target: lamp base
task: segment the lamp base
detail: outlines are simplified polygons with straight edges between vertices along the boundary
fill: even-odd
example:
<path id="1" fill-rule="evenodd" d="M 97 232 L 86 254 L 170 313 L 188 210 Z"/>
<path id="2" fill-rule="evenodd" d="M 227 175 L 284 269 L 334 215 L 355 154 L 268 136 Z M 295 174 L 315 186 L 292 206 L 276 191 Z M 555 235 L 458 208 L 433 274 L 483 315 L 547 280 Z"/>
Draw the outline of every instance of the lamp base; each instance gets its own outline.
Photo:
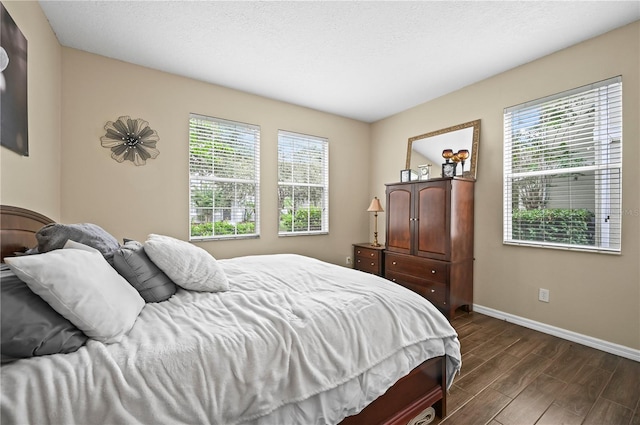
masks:
<path id="1" fill-rule="evenodd" d="M 382 245 L 378 243 L 377 236 L 378 232 L 376 230 L 374 233 L 374 240 L 371 246 L 375 247 L 379 247 Z M 377 226 L 377 219 L 376 221 L 376 228 Z"/>

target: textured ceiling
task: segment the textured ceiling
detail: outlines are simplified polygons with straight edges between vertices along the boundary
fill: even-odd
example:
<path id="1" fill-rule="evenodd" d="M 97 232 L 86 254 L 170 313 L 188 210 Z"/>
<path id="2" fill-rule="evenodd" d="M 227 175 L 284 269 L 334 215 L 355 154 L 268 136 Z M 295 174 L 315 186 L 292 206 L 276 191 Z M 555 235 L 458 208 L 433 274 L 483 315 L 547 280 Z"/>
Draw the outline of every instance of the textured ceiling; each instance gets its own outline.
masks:
<path id="1" fill-rule="evenodd" d="M 361 1 L 330 2 L 320 1 L 288 2 L 96 1 L 39 1 L 62 45 L 140 65 L 368 122 L 383 118 L 639 19 L 640 1 L 615 2 L 539 1 L 490 2 L 432 1 L 411 2 Z"/>

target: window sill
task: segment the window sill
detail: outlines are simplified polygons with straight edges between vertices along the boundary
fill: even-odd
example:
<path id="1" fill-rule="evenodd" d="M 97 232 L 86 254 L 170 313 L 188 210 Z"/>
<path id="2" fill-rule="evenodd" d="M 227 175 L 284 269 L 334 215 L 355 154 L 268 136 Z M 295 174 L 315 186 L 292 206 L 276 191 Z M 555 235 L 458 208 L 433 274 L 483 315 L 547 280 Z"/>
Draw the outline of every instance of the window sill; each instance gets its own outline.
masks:
<path id="1" fill-rule="evenodd" d="M 613 248 L 591 247 L 587 247 L 546 243 L 540 242 L 518 241 L 503 241 L 503 245 L 520 246 L 536 248 L 555 249 L 560 250 L 585 252 L 602 254 L 621 255 L 621 250 Z"/>

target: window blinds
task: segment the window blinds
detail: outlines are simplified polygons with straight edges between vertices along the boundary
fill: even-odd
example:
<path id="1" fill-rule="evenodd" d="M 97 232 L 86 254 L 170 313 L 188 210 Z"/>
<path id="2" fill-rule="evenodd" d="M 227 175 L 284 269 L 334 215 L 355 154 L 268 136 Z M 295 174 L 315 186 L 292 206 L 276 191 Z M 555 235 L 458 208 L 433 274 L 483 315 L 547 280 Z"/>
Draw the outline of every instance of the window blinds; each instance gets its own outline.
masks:
<path id="1" fill-rule="evenodd" d="M 259 168 L 260 146 L 260 126 L 253 125 L 193 114 L 191 114 L 189 124 L 190 215 L 191 239 L 254 237 L 259 236 L 259 193 L 260 175 Z"/>
<path id="2" fill-rule="evenodd" d="M 279 235 L 285 235 L 319 233 L 328 233 L 328 139 L 283 131 L 278 132 L 278 173 L 279 217 Z"/>
<path id="3" fill-rule="evenodd" d="M 617 77 L 505 109 L 504 115 L 504 243 L 607 252 L 620 252 L 621 238 L 622 124 L 622 78 Z"/>

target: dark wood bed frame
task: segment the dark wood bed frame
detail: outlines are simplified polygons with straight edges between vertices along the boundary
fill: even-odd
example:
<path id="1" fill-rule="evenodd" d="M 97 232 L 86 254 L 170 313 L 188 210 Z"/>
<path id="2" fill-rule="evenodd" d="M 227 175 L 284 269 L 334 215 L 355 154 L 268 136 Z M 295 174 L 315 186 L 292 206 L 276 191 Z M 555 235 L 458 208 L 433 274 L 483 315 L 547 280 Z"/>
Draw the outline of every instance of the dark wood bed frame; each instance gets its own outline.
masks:
<path id="1" fill-rule="evenodd" d="M 405 425 L 429 406 L 433 406 L 438 416 L 442 418 L 446 417 L 446 366 L 445 357 L 438 357 L 426 361 L 402 378 L 384 394 L 370 404 L 358 414 L 344 419 L 341 425 L 354 425 L 358 424 L 367 425 L 377 424 L 392 425 Z M 41 214 L 18 207 L 0 205 L 0 229 L 1 259 L 19 252 L 23 252 L 37 245 L 35 234 L 42 226 L 54 221 Z"/>
<path id="2" fill-rule="evenodd" d="M 13 256 L 17 253 L 24 252 L 28 249 L 37 246 L 35 235 L 38 230 L 47 224 L 55 222 L 44 215 L 18 207 L 0 205 L 0 228 L 1 260 L 4 261 L 5 256 Z"/>

